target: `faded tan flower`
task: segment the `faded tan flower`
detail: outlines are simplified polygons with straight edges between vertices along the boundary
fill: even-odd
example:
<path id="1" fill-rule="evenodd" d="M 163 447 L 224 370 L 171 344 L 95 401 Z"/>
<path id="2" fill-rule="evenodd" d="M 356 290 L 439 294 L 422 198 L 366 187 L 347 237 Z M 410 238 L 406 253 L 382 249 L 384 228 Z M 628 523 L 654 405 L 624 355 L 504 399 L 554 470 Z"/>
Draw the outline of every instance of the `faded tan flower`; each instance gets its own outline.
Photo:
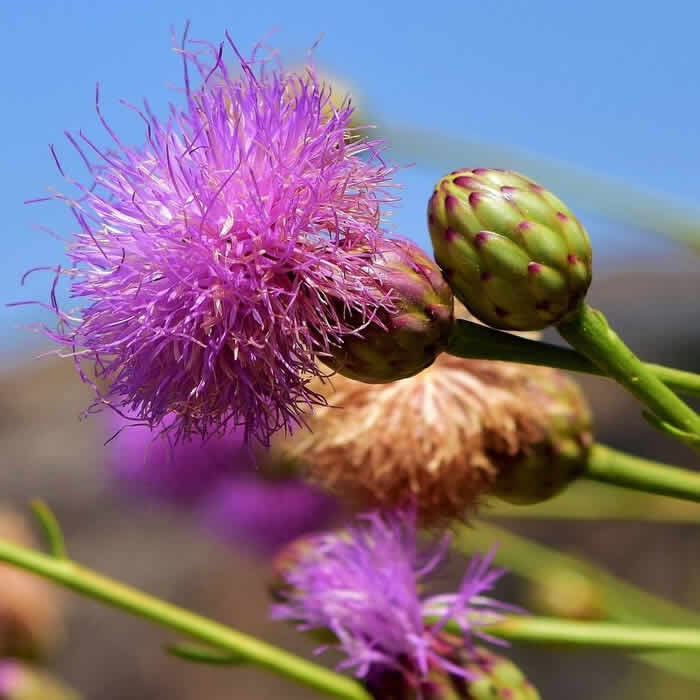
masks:
<path id="1" fill-rule="evenodd" d="M 442 354 L 431 367 L 414 377 L 389 384 L 367 384 L 337 376 L 323 389 L 330 405 L 316 408 L 308 423 L 311 431 L 302 430 L 284 443 L 282 450 L 306 469 L 310 478 L 362 508 L 380 507 L 393 508 L 414 500 L 425 523 L 469 515 L 485 494 L 492 493 L 513 502 L 533 502 L 549 497 L 563 488 L 581 468 L 591 441 L 590 413 L 578 386 L 554 369 L 482 360 L 466 360 Z"/>
<path id="2" fill-rule="evenodd" d="M 0 564 L 0 658 L 6 656 L 36 657 L 46 655 L 54 649 L 62 633 L 62 603 L 54 587 L 38 577 L 4 564 Z M 36 542 L 24 518 L 8 508 L 0 508 L 0 539 L 28 547 L 36 547 Z"/>

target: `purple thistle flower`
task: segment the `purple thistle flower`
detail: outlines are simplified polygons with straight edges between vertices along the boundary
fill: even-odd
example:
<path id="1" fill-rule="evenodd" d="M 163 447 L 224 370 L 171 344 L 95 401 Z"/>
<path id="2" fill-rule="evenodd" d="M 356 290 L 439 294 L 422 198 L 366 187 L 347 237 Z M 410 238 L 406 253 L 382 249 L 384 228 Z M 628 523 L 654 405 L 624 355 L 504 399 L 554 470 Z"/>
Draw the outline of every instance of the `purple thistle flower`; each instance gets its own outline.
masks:
<path id="1" fill-rule="evenodd" d="M 500 610 L 509 608 L 483 595 L 505 571 L 491 568 L 493 553 L 473 558 L 457 593 L 423 597 L 419 590 L 423 580 L 444 560 L 451 538 L 447 534 L 428 551 L 421 551 L 418 546 L 415 508 L 387 514 L 375 512 L 362 516 L 367 525 L 312 537 L 312 546 L 292 545 L 291 555 L 281 554 L 281 571 L 285 584 L 281 593 L 283 602 L 272 607 L 273 618 L 297 621 L 300 630 L 329 629 L 337 639 L 336 647 L 347 657 L 338 668 L 354 668 L 358 677 L 369 678 L 389 672 L 399 672 L 416 688 L 427 682 L 431 668 L 466 677 L 470 675 L 454 661 L 455 639 L 443 631 L 448 620 L 454 621 L 462 631 L 464 643 L 471 645 L 471 635 L 488 638 L 478 627 L 501 620 Z M 437 618 L 437 622 L 427 623 L 425 617 Z"/>
<path id="2" fill-rule="evenodd" d="M 300 424 L 305 407 L 325 400 L 307 386 L 311 376 L 324 376 L 315 359 L 357 331 L 356 318 L 368 323 L 392 302 L 372 289 L 371 259 L 385 235 L 381 205 L 394 200 L 387 192 L 392 172 L 379 157 L 380 142 L 350 136 L 353 108 L 348 99 L 335 108 L 328 88 L 318 81 L 312 67 L 300 75 L 269 68 L 269 62 L 243 58 L 226 35 L 242 66 L 239 78 L 228 73 L 223 57 L 224 44 L 216 46 L 196 42 L 197 52 L 183 50 L 185 108 L 172 107 L 167 122 L 134 108 L 146 124 L 146 142 L 140 149 L 123 143 L 103 118 L 97 97 L 97 113 L 116 147 L 105 152 L 83 135 L 67 137 L 83 158 L 93 181 L 84 184 L 65 177 L 80 190 L 81 197 L 55 196 L 70 205 L 78 226 L 68 251 L 73 267 L 55 271 L 72 279 L 71 294 L 85 305 L 73 315 L 58 308 L 53 292 L 51 305 L 59 319 L 57 331 L 44 330 L 72 352 L 83 380 L 94 385 L 98 403 L 109 405 L 130 418 L 156 427 L 171 413 L 178 417 L 171 428 L 175 436 L 222 434 L 227 426 L 241 426 L 246 437 L 266 443 L 273 432 Z M 97 376 L 108 381 L 109 389 L 103 393 L 81 368 L 84 362 L 94 363 Z M 201 85 L 194 90 L 188 77 L 191 70 L 201 75 Z"/>
<path id="3" fill-rule="evenodd" d="M 292 476 L 281 474 L 269 475 L 274 466 L 266 456 L 253 454 L 241 431 L 209 438 L 205 441 L 196 437 L 174 445 L 167 430 L 164 434 L 153 433 L 147 426 L 132 426 L 115 414 L 110 428 L 120 431 L 109 444 L 109 463 L 118 485 L 131 493 L 186 509 L 196 514 L 205 526 L 224 540 L 247 545 L 262 554 L 269 554 L 297 537 L 327 527 L 337 511 L 337 502 L 329 494 Z M 174 417 L 166 417 L 166 427 L 173 421 Z"/>

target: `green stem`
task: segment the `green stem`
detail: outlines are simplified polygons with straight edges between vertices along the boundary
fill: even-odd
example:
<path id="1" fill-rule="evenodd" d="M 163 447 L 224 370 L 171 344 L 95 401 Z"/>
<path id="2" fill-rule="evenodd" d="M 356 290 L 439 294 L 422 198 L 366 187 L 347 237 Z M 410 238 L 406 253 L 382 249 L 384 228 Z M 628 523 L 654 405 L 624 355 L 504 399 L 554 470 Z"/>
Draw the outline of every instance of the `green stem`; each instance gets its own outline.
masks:
<path id="1" fill-rule="evenodd" d="M 606 375 L 614 379 L 623 386 L 641 402 L 658 418 L 683 431 L 700 437 L 700 417 L 642 363 L 609 326 L 603 314 L 584 303 L 565 320 L 559 323 L 557 327 L 560 333 L 570 344 L 594 363 Z"/>
<path id="2" fill-rule="evenodd" d="M 491 549 L 496 542 L 498 548 L 494 559 L 495 563 L 534 583 L 539 582 L 544 571 L 557 570 L 568 570 L 576 572 L 588 579 L 602 595 L 605 614 L 612 620 L 637 623 L 650 622 L 700 626 L 700 613 L 692 611 L 650 593 L 611 574 L 603 568 L 574 555 L 563 553 L 492 524 L 479 521 L 471 526 L 457 525 L 454 545 L 457 550 L 469 555 Z"/>
<path id="3" fill-rule="evenodd" d="M 458 320 L 454 325 L 447 349 L 448 353 L 462 358 L 496 360 L 554 367 L 561 369 L 597 375 L 605 375 L 605 371 L 598 367 L 588 358 L 572 349 L 521 337 L 464 320 Z M 655 364 L 647 363 L 645 367 L 673 391 L 691 395 L 700 396 L 700 375 Z"/>
<path id="4" fill-rule="evenodd" d="M 485 551 L 498 544 L 494 562 L 536 585 L 549 571 L 569 571 L 578 573 L 591 583 L 599 593 L 605 616 L 609 620 L 639 624 L 653 623 L 700 627 L 700 614 L 647 592 L 639 587 L 620 579 L 594 563 L 567 553 L 563 553 L 492 524 L 481 521 L 470 527 L 463 525 L 457 527 L 454 545 L 457 550 L 469 555 Z M 700 681 L 700 668 L 697 663 L 688 663 L 687 654 L 677 653 L 673 654 L 648 654 L 641 658 L 647 663 Z"/>
<path id="5" fill-rule="evenodd" d="M 582 479 L 574 482 L 566 489 L 552 499 L 527 506 L 502 503 L 494 499 L 489 503 L 488 514 L 489 518 L 499 518 L 535 520 L 604 520 L 621 521 L 644 520 L 663 524 L 670 523 L 700 523 L 700 505 L 689 501 L 631 490 L 625 490 L 590 479 Z"/>
<path id="6" fill-rule="evenodd" d="M 691 627 L 667 627 L 644 625 L 632 625 L 604 622 L 584 622 L 542 617 L 514 616 L 508 618 L 501 623 L 484 628 L 490 634 L 508 640 L 550 645 L 603 648 L 634 652 L 645 651 L 700 651 L 700 629 Z M 451 629 L 459 630 L 454 624 Z"/>
<path id="7" fill-rule="evenodd" d="M 372 700 L 370 696 L 358 682 L 329 670 L 283 650 L 230 628 L 88 570 L 66 559 L 59 559 L 0 540 L 0 560 L 32 572 L 82 594 L 156 623 L 241 657 L 251 663 L 273 671 L 335 697 L 351 700 Z"/>
<path id="8" fill-rule="evenodd" d="M 680 498 L 700 503 L 700 474 L 687 470 L 655 462 L 626 454 L 597 443 L 591 451 L 583 476 L 590 479 L 650 493 Z"/>

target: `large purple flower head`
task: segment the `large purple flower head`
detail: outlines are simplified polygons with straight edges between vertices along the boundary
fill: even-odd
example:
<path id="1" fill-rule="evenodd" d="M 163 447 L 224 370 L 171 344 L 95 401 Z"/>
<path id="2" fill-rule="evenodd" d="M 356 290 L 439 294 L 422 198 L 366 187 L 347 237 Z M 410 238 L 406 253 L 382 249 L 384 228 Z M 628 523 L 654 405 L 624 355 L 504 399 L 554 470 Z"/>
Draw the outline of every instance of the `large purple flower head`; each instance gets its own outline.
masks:
<path id="1" fill-rule="evenodd" d="M 414 509 L 384 514 L 375 512 L 362 516 L 366 523 L 343 531 L 313 537 L 309 547 L 301 540 L 280 556 L 279 569 L 285 584 L 281 589 L 282 602 L 273 607 L 273 618 L 296 621 L 302 630 L 328 629 L 337 639 L 337 647 L 346 657 L 339 668 L 354 668 L 357 675 L 366 679 L 387 672 L 398 672 L 418 689 L 428 681 L 430 672 L 437 669 L 466 677 L 470 675 L 454 659 L 455 644 L 471 644 L 471 635 L 486 636 L 478 627 L 501 619 L 498 610 L 507 607 L 483 595 L 502 574 L 503 570 L 490 568 L 492 555 L 473 558 L 458 591 L 453 594 L 423 596 L 421 590 L 424 580 L 441 562 L 449 546 L 449 535 L 428 551 L 421 551 L 417 541 L 416 514 Z M 445 633 L 443 628 L 450 619 L 462 630 L 464 640 L 456 640 Z M 435 623 L 426 622 L 430 617 L 438 619 Z"/>
<path id="2" fill-rule="evenodd" d="M 78 185 L 81 198 L 57 197 L 70 203 L 79 227 L 68 250 L 74 266 L 62 272 L 72 279 L 71 296 L 83 300 L 83 309 L 70 314 L 57 310 L 60 328 L 51 337 L 72 349 L 77 363 L 91 362 L 110 389 L 98 392 L 98 402 L 111 405 L 127 416 L 155 426 L 169 413 L 177 414 L 174 435 L 221 433 L 227 425 L 241 426 L 247 436 L 265 443 L 273 432 L 299 424 L 304 407 L 323 400 L 307 386 L 310 376 L 322 374 L 314 358 L 359 329 L 347 320 L 358 315 L 367 322 L 392 301 L 371 291 L 371 259 L 384 237 L 382 204 L 393 199 L 387 192 L 391 172 L 378 155 L 379 143 L 353 137 L 348 127 L 354 110 L 348 100 L 334 107 L 328 86 L 320 83 L 311 67 L 301 74 L 288 73 L 255 55 L 245 61 L 226 35 L 241 64 L 236 76 L 225 67 L 224 47 L 182 41 L 185 70 L 184 108 L 172 107 L 168 121 L 160 120 L 145 107 L 146 141 L 141 148 L 124 144 L 97 111 L 116 147 L 105 152 L 84 136 L 68 136 L 88 167 L 93 182 Z M 189 72 L 202 76 L 198 88 L 191 85 Z"/>

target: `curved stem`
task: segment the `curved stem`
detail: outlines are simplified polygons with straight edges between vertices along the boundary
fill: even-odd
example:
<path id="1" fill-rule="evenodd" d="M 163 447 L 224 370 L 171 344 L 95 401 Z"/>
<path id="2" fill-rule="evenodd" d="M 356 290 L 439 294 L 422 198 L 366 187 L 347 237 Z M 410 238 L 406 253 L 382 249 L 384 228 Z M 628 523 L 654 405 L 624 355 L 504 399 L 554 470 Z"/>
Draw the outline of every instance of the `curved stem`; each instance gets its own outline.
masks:
<path id="1" fill-rule="evenodd" d="M 559 323 L 557 328 L 562 336 L 574 347 L 587 357 L 608 376 L 614 379 L 623 386 L 642 403 L 659 419 L 691 435 L 700 436 L 700 417 L 653 374 L 632 352 L 609 326 L 603 314 L 584 303 L 565 320 Z"/>
<path id="2" fill-rule="evenodd" d="M 59 559 L 0 540 L 0 560 L 32 572 L 82 594 L 156 623 L 241 657 L 251 663 L 278 673 L 333 696 L 350 700 L 372 700 L 367 691 L 357 682 L 255 638 L 176 606 L 86 569 L 66 559 Z"/>
<path id="3" fill-rule="evenodd" d="M 687 470 L 632 456 L 605 446 L 598 444 L 592 448 L 583 476 L 590 479 L 650 493 L 680 498 L 700 503 L 700 474 Z"/>
<path id="4" fill-rule="evenodd" d="M 469 359 L 488 359 L 554 367 L 561 369 L 603 376 L 605 372 L 586 357 L 572 349 L 521 337 L 464 320 L 457 320 L 453 326 L 448 345 L 447 352 L 453 355 Z M 674 392 L 700 396 L 700 374 L 675 369 L 655 364 L 647 363 L 645 367 Z"/>

